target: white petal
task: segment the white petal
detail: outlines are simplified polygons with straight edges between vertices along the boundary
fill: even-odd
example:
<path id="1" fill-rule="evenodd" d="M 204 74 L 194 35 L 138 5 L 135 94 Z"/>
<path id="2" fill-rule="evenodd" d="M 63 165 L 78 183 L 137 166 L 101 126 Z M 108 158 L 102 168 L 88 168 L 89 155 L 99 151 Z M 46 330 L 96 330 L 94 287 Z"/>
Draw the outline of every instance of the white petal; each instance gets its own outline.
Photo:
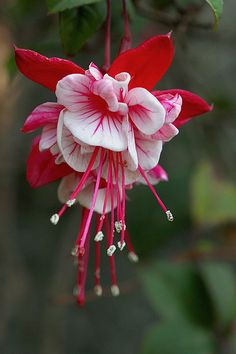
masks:
<path id="1" fill-rule="evenodd" d="M 81 205 L 89 209 L 90 209 L 94 192 L 94 184 L 90 184 L 90 185 L 83 189 L 80 193 L 78 197 L 78 200 Z M 98 192 L 94 210 L 98 213 L 102 214 L 103 208 L 104 200 L 106 193 L 106 188 L 102 188 L 98 190 Z M 110 196 L 109 196 L 107 201 L 105 213 L 107 213 L 111 211 L 111 200 Z M 114 189 L 114 198 L 113 196 L 114 202 L 114 207 L 115 209 L 117 204 L 116 199 L 116 193 Z"/>
<path id="2" fill-rule="evenodd" d="M 74 172 L 67 176 L 63 178 L 62 179 L 59 185 L 58 190 L 58 198 L 61 203 L 65 203 L 69 200 L 70 196 L 75 189 L 79 182 L 81 178 L 82 174 Z M 86 181 L 83 187 L 83 189 L 87 187 L 90 183 L 92 183 L 94 179 L 90 176 Z"/>
<path id="3" fill-rule="evenodd" d="M 91 83 L 91 79 L 88 76 L 80 74 L 72 74 L 65 77 L 58 82 L 56 89 L 56 95 L 58 99 L 58 103 L 62 104 L 65 107 L 72 112 L 75 112 L 82 109 L 88 105 L 90 101 L 91 93 L 89 88 Z"/>
<path id="4" fill-rule="evenodd" d="M 57 125 L 55 124 L 48 124 L 43 128 L 42 132 L 41 137 L 39 144 L 39 151 L 43 151 L 44 150 L 49 149 L 55 145 L 57 141 Z"/>
<path id="5" fill-rule="evenodd" d="M 96 66 L 92 61 L 89 66 L 89 68 L 90 69 L 86 70 L 85 74 L 91 78 L 96 79 L 94 80 L 99 80 L 103 78 L 103 76 L 101 72 L 97 66 Z"/>
<path id="6" fill-rule="evenodd" d="M 149 170 L 155 167 L 158 163 L 162 149 L 163 144 L 162 141 L 152 139 L 150 136 L 145 135 L 141 133 L 136 132 L 135 137 L 138 160 L 139 165 L 145 170 Z"/>
<path id="7" fill-rule="evenodd" d="M 127 134 L 128 146 L 128 150 L 124 151 L 122 154 L 124 166 L 126 166 L 129 170 L 134 171 L 138 168 L 138 158 L 136 149 L 135 142 L 134 130 L 128 119 L 129 118 L 126 118 L 123 123 L 123 129 L 126 134 Z"/>
<path id="8" fill-rule="evenodd" d="M 104 75 L 104 79 L 106 78 L 112 82 L 114 90 L 117 96 L 119 101 L 124 99 L 125 96 L 128 91 L 128 87 L 131 77 L 128 72 L 123 72 L 116 75 L 115 78 L 112 77 L 107 74 Z"/>
<path id="9" fill-rule="evenodd" d="M 67 111 L 64 115 L 64 124 L 72 134 L 74 138 L 79 140 L 86 144 L 94 146 L 100 146 L 109 149 L 113 151 L 124 151 L 127 147 L 127 139 L 126 135 L 122 132 L 122 119 L 119 114 L 111 113 L 105 116 L 95 111 L 91 113 L 92 112 L 85 112 L 72 113 Z"/>
<path id="10" fill-rule="evenodd" d="M 131 119 L 138 129 L 142 132 L 146 134 L 152 134 L 161 128 L 164 123 L 165 115 L 165 110 L 158 100 L 150 92 L 143 88 L 135 88 L 130 90 L 126 96 L 125 101 L 129 108 L 129 115 Z"/>
<path id="11" fill-rule="evenodd" d="M 162 140 L 162 141 L 166 142 L 170 141 L 173 137 L 177 135 L 179 131 L 174 125 L 170 123 L 171 124 L 164 124 L 162 128 L 156 133 L 152 135 L 153 138 L 158 140 Z"/>
<path id="12" fill-rule="evenodd" d="M 85 171 L 88 165 L 92 155 L 92 152 L 86 153 L 81 153 L 81 145 L 77 143 L 74 138 L 70 131 L 65 127 L 63 123 L 65 111 L 62 111 L 60 115 L 57 130 L 57 137 L 58 145 L 66 163 L 72 168 L 76 171 L 81 172 Z M 97 167 L 99 160 L 98 156 L 92 169 L 94 169 Z"/>

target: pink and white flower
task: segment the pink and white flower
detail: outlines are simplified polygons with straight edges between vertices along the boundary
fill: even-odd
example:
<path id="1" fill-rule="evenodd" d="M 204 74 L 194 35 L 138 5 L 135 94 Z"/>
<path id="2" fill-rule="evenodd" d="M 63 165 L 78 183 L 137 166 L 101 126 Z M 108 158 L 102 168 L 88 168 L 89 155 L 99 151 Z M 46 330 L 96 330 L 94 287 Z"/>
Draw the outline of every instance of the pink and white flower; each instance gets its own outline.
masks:
<path id="1" fill-rule="evenodd" d="M 173 221 L 173 216 L 160 199 L 153 185 L 168 178 L 166 172 L 158 165 L 163 145 L 178 134 L 178 128 L 192 118 L 211 110 L 210 106 L 197 95 L 183 90 L 151 91 L 165 73 L 172 61 L 173 55 L 173 45 L 169 35 L 155 36 L 136 48 L 128 50 L 116 58 L 104 76 L 93 62 L 86 71 L 70 61 L 57 58 L 47 58 L 33 51 L 15 48 L 16 65 L 25 76 L 55 92 L 57 102 L 44 103 L 36 108 L 27 119 L 22 129 L 23 132 L 31 132 L 42 127 L 42 133 L 34 140 L 27 164 L 27 178 L 32 187 L 37 187 L 61 178 L 58 194 L 60 201 L 64 203 L 61 209 L 51 217 L 52 223 L 56 224 L 67 208 L 77 203 L 82 205 L 81 227 L 72 252 L 78 261 L 78 275 L 77 300 L 81 305 L 84 301 L 84 291 L 88 258 L 91 223 L 95 212 L 96 216 L 95 292 L 100 296 L 102 291 L 100 283 L 100 242 L 106 233 L 107 243 L 107 252 L 110 261 L 112 288 L 112 295 L 119 295 L 115 272 L 114 253 L 117 247 L 122 250 L 127 243 L 130 259 L 134 261 L 138 259 L 130 241 L 125 219 L 126 199 L 126 190 L 130 189 L 137 181 L 148 185 L 169 220 Z M 114 235 L 116 231 L 120 236 L 119 242 L 115 246 Z"/>

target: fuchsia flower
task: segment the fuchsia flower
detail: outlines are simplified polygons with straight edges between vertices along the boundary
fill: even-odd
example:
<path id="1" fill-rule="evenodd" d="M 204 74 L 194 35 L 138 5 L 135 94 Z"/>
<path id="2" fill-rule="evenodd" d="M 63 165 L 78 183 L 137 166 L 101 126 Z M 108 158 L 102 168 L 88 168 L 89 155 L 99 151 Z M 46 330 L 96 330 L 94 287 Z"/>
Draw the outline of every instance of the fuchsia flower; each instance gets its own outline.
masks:
<path id="1" fill-rule="evenodd" d="M 152 38 L 136 48 L 127 51 L 116 58 L 105 75 L 99 69 L 95 64 L 91 63 L 86 71 L 70 61 L 57 58 L 47 58 L 33 51 L 15 48 L 16 63 L 19 69 L 25 76 L 55 92 L 57 102 L 45 103 L 37 107 L 27 119 L 22 129 L 23 132 L 30 132 L 42 127 L 41 135 L 34 139 L 27 165 L 27 178 L 32 187 L 38 187 L 55 180 L 61 179 L 58 191 L 59 200 L 65 205 L 51 217 L 51 223 L 57 224 L 64 211 L 77 202 L 82 205 L 82 213 L 81 226 L 72 253 L 78 260 L 78 269 L 77 300 L 81 305 L 84 301 L 84 295 L 88 258 L 91 222 L 95 212 L 96 216 L 95 289 L 98 296 L 103 292 L 100 284 L 100 243 L 106 234 L 107 244 L 107 251 L 110 261 L 112 283 L 111 290 L 113 295 L 120 294 L 116 279 L 114 253 L 117 246 L 121 251 L 127 243 L 130 259 L 134 261 L 139 260 L 130 242 L 125 219 L 126 191 L 139 182 L 147 184 L 155 196 L 170 222 L 174 218 L 160 199 L 153 186 L 160 181 L 168 181 L 168 176 L 159 164 L 159 160 L 163 145 L 177 135 L 179 127 L 193 117 L 210 111 L 211 107 L 203 100 L 195 94 L 182 90 L 151 91 L 167 70 L 173 58 L 173 45 L 169 35 L 160 35 Z M 119 242 L 115 241 L 115 230 L 120 236 Z"/>

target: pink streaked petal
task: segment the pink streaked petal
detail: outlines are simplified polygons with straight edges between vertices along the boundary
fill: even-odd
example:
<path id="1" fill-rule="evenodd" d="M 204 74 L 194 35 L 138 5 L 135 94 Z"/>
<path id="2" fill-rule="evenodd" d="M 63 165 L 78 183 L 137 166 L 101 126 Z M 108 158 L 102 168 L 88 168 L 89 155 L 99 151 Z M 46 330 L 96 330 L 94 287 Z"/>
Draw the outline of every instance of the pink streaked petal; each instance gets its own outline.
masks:
<path id="1" fill-rule="evenodd" d="M 39 144 L 39 150 L 42 151 L 50 148 L 57 143 L 57 125 L 55 124 L 47 124 L 43 129 L 41 134 L 41 138 Z"/>
<path id="2" fill-rule="evenodd" d="M 58 198 L 61 203 L 66 203 L 69 199 L 73 191 L 74 191 L 80 180 L 82 175 L 82 173 L 74 172 L 69 175 L 64 177 L 61 181 L 58 188 Z M 94 182 L 94 178 L 93 176 L 89 176 L 86 181 L 82 188 L 83 189 L 90 184 Z"/>
<path id="3" fill-rule="evenodd" d="M 19 70 L 27 77 L 31 80 L 44 86 L 53 91 L 55 91 L 57 83 L 61 79 L 66 76 L 73 73 L 78 73 L 83 74 L 84 70 L 72 62 L 71 61 L 59 58 L 48 58 L 38 53 L 31 50 L 28 50 L 15 47 L 15 58 L 16 64 Z"/>
<path id="4" fill-rule="evenodd" d="M 97 66 L 92 62 L 91 62 L 89 66 L 89 69 L 85 71 L 85 75 L 86 75 L 90 78 L 95 80 L 99 80 L 103 78 L 103 75 Z"/>
<path id="5" fill-rule="evenodd" d="M 159 183 L 159 182 L 163 181 L 167 182 L 168 180 L 168 175 L 166 171 L 158 164 L 158 165 L 154 167 L 154 168 L 147 172 L 147 177 L 150 183 L 154 185 L 155 184 Z"/>
<path id="6" fill-rule="evenodd" d="M 138 158 L 136 149 L 135 142 L 134 130 L 128 119 L 129 118 L 126 118 L 123 123 L 123 127 L 122 127 L 124 132 L 127 136 L 128 145 L 128 149 L 122 153 L 122 158 L 124 166 L 128 168 L 126 169 L 133 171 L 137 170 L 138 166 Z"/>
<path id="7" fill-rule="evenodd" d="M 91 79 L 85 75 L 77 74 L 69 75 L 58 82 L 56 89 L 56 95 L 59 103 L 68 109 L 69 111 L 74 112 L 78 111 L 89 105 L 89 101 L 90 99 L 91 93 L 89 88 L 91 84 Z"/>
<path id="8" fill-rule="evenodd" d="M 27 179 L 32 188 L 36 188 L 49 183 L 67 175 L 71 173 L 72 171 L 70 167 L 64 163 L 59 165 L 55 164 L 55 155 L 54 157 L 48 149 L 42 152 L 39 151 L 39 145 L 40 135 L 33 140 L 32 146 L 27 162 L 27 169 L 26 173 Z"/>
<path id="9" fill-rule="evenodd" d="M 182 97 L 178 94 L 174 95 L 166 94 L 167 95 L 163 94 L 165 95 L 160 95 L 156 96 L 159 101 L 163 106 L 164 107 L 166 112 L 165 121 L 166 124 L 171 123 L 177 118 L 180 113 L 182 105 Z"/>
<path id="10" fill-rule="evenodd" d="M 90 160 L 92 153 L 81 153 L 81 145 L 77 143 L 74 138 L 70 131 L 64 126 L 63 122 L 64 116 L 62 110 L 59 120 L 57 128 L 57 139 L 59 147 L 64 159 L 69 166 L 78 172 L 84 172 L 86 169 Z M 98 163 L 98 159 L 94 163 L 93 169 L 97 168 Z"/>
<path id="11" fill-rule="evenodd" d="M 127 147 L 127 139 L 125 135 L 122 131 L 122 119 L 118 113 L 110 113 L 110 115 L 104 115 L 97 111 L 85 111 L 85 110 L 77 113 L 73 113 L 66 111 L 64 114 L 64 124 L 72 134 L 74 138 L 79 140 L 86 144 L 94 146 L 100 146 L 109 149 L 113 151 L 124 151 Z"/>
<path id="12" fill-rule="evenodd" d="M 139 130 L 145 134 L 153 134 L 159 129 L 163 126 L 165 117 L 165 111 L 163 107 L 159 101 L 149 92 L 145 89 L 141 88 L 135 88 L 130 90 L 126 96 L 125 101 L 129 108 L 129 116 L 132 121 Z"/>
<path id="13" fill-rule="evenodd" d="M 202 98 L 195 94 L 184 90 L 178 89 L 171 89 L 173 90 L 157 91 L 153 92 L 154 95 L 157 96 L 161 94 L 170 94 L 174 95 L 179 94 L 182 98 L 182 106 L 181 111 L 178 117 L 174 122 L 174 125 L 178 128 L 189 121 L 192 118 L 201 115 L 210 111 L 214 108 L 211 106 L 205 101 Z"/>
<path id="14" fill-rule="evenodd" d="M 114 90 L 116 94 L 119 101 L 123 101 L 123 99 L 128 91 L 128 86 L 131 78 L 129 74 L 125 72 L 123 72 L 116 75 L 115 78 L 112 77 L 107 74 L 104 75 L 104 79 L 108 79 L 112 82 Z"/>
<path id="15" fill-rule="evenodd" d="M 136 48 L 126 51 L 115 59 L 108 71 L 108 74 L 113 77 L 121 72 L 128 72 L 131 77 L 129 88 L 138 87 L 143 87 L 149 90 L 151 90 L 162 77 L 165 73 L 172 61 L 174 51 L 172 41 L 169 34 L 165 35 L 156 36 L 146 41 Z"/>
<path id="16" fill-rule="evenodd" d="M 89 209 L 91 208 L 92 199 L 94 194 L 94 188 L 95 184 L 94 183 L 89 185 L 80 192 L 77 199 L 78 199 L 79 203 L 86 208 Z M 106 188 L 102 188 L 98 190 L 98 192 L 94 210 L 98 213 L 101 214 L 103 213 L 103 206 L 106 193 Z M 109 195 L 106 206 L 105 213 L 107 213 L 111 211 L 111 199 L 110 195 Z M 114 206 L 115 209 L 117 205 L 117 198 L 115 190 L 114 192 L 113 200 Z"/>
<path id="17" fill-rule="evenodd" d="M 36 107 L 26 120 L 21 130 L 25 133 L 31 132 L 47 124 L 57 124 L 60 112 L 64 107 L 61 105 L 57 103 L 51 102 L 47 102 Z"/>
<path id="18" fill-rule="evenodd" d="M 91 88 L 92 92 L 96 95 L 100 97 L 107 103 L 108 109 L 112 112 L 117 112 L 119 108 L 118 101 L 117 97 L 113 88 L 113 84 L 112 83 L 110 80 L 104 78 L 104 79 L 97 81 L 94 82 Z"/>
<path id="19" fill-rule="evenodd" d="M 136 146 L 138 158 L 138 162 L 142 169 L 145 170 L 149 170 L 153 168 L 158 164 L 163 145 L 162 141 L 152 139 L 150 136 L 145 135 L 141 133 L 136 132 L 135 137 Z"/>
<path id="20" fill-rule="evenodd" d="M 162 128 L 156 133 L 152 135 L 152 138 L 159 140 L 161 140 L 164 142 L 168 142 L 175 136 L 179 133 L 179 130 L 174 125 L 170 123 L 171 124 L 164 124 Z"/>

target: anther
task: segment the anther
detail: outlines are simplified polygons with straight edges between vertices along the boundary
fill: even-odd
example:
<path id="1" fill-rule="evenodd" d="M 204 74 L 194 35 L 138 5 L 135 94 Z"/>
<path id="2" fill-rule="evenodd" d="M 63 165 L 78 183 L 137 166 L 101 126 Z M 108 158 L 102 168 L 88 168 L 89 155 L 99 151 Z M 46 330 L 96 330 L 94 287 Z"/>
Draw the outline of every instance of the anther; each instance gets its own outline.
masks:
<path id="1" fill-rule="evenodd" d="M 126 244 L 124 240 L 121 244 L 121 242 L 120 240 L 117 244 L 119 249 L 120 249 L 121 252 L 124 248 Z"/>
<path id="2" fill-rule="evenodd" d="M 137 263 L 139 260 L 139 258 L 137 254 L 131 251 L 131 252 L 128 253 L 128 259 L 132 262 Z"/>
<path id="3" fill-rule="evenodd" d="M 115 228 L 118 233 L 119 233 L 123 230 L 122 229 L 126 230 L 126 226 L 127 225 L 123 224 L 122 220 L 118 221 L 116 221 L 115 224 Z"/>
<path id="4" fill-rule="evenodd" d="M 120 292 L 120 291 L 119 287 L 115 284 L 114 283 L 111 287 L 111 292 L 113 296 L 119 296 Z"/>
<path id="5" fill-rule="evenodd" d="M 108 256 L 112 256 L 114 253 L 116 249 L 116 246 L 115 245 L 111 245 L 107 250 L 107 254 Z"/>
<path id="6" fill-rule="evenodd" d="M 51 223 L 55 225 L 58 223 L 59 219 L 59 215 L 57 214 L 53 214 L 50 219 Z"/>
<path id="7" fill-rule="evenodd" d="M 94 287 L 94 291 L 96 295 L 100 297 L 101 296 L 102 296 L 103 291 L 101 285 L 97 285 Z"/>
<path id="8" fill-rule="evenodd" d="M 71 251 L 71 255 L 75 257 L 79 256 L 78 255 L 78 253 L 79 249 L 78 246 L 75 246 Z"/>
<path id="9" fill-rule="evenodd" d="M 94 240 L 97 242 L 102 241 L 104 237 L 104 235 L 102 231 L 99 231 L 95 236 Z"/>
<path id="10" fill-rule="evenodd" d="M 115 224 L 115 228 L 118 233 L 120 233 L 122 230 L 122 221 L 116 221 Z"/>
<path id="11" fill-rule="evenodd" d="M 68 207 L 72 207 L 75 203 L 76 201 L 75 197 L 74 199 L 68 200 L 66 203 Z"/>
<path id="12" fill-rule="evenodd" d="M 101 221 L 105 219 L 105 215 L 101 215 L 100 220 Z"/>
<path id="13" fill-rule="evenodd" d="M 173 222 L 174 218 L 170 210 L 168 210 L 167 209 L 166 214 L 168 221 Z"/>

